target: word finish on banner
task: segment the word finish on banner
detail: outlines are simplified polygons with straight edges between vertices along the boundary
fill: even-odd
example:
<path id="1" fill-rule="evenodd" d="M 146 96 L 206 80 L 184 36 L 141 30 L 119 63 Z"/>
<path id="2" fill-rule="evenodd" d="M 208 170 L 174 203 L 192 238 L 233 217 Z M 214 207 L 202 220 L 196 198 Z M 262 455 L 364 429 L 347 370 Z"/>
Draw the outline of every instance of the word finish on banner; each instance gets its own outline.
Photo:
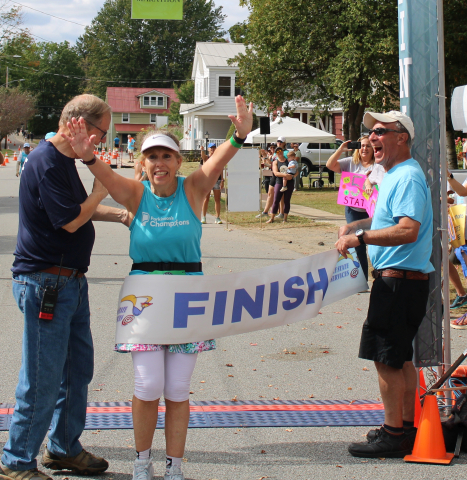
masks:
<path id="1" fill-rule="evenodd" d="M 133 19 L 151 19 L 174 20 L 183 20 L 183 0 L 132 0 L 131 17 Z"/>
<path id="2" fill-rule="evenodd" d="M 255 270 L 226 275 L 205 276 L 133 275 L 127 277 L 121 289 L 117 317 L 116 343 L 168 344 L 187 343 L 260 330 L 313 318 L 318 314 L 321 307 L 366 289 L 367 284 L 353 249 L 346 259 L 335 250 L 276 265 Z"/>
<path id="3" fill-rule="evenodd" d="M 365 209 L 370 217 L 373 216 L 379 192 L 377 185 L 374 187 L 372 192 L 370 195 L 365 192 L 364 184 L 366 179 L 366 175 L 358 174 L 347 172 L 342 172 L 337 202 L 338 204 L 356 208 L 361 208 Z"/>

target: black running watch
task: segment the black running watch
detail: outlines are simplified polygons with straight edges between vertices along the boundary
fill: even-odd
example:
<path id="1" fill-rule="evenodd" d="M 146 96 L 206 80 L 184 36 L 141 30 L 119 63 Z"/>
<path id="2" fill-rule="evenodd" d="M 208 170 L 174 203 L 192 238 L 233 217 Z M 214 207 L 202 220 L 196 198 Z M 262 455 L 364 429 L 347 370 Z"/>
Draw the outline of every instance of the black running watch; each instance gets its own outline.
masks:
<path id="1" fill-rule="evenodd" d="M 356 237 L 357 237 L 361 245 L 366 245 L 364 240 L 363 237 L 365 233 L 365 230 L 361 229 L 358 229 L 355 233 Z"/>

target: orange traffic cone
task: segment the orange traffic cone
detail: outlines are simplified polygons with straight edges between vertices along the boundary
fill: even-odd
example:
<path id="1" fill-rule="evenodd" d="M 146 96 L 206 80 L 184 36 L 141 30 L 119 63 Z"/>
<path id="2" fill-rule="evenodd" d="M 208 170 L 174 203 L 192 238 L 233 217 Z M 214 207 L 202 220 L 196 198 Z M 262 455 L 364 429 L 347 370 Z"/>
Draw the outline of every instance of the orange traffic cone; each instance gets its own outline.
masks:
<path id="1" fill-rule="evenodd" d="M 99 157 L 100 160 L 103 161 L 104 161 L 104 153 L 102 150 L 101 153 Z"/>
<path id="2" fill-rule="evenodd" d="M 4 165 L 8 164 L 9 162 L 8 155 L 7 151 L 4 156 Z"/>
<path id="3" fill-rule="evenodd" d="M 110 154 L 109 154 L 107 155 L 106 156 L 106 161 L 105 163 L 107 164 L 111 164 Z"/>
<path id="4" fill-rule="evenodd" d="M 454 456 L 454 453 L 447 453 L 446 451 L 437 401 L 436 395 L 426 395 L 424 403 L 420 423 L 417 433 L 413 451 L 411 455 L 408 455 L 403 459 L 407 462 L 426 463 L 446 465 L 450 464 Z"/>
<path id="5" fill-rule="evenodd" d="M 13 161 L 16 161 L 14 162 L 18 161 L 18 159 L 16 151 L 14 151 L 13 157 Z"/>
<path id="6" fill-rule="evenodd" d="M 418 429 L 422 408 L 420 400 L 420 396 L 416 395 L 415 401 L 415 405 L 414 426 Z M 421 395 L 425 394 L 427 389 L 424 376 L 423 371 L 422 369 L 419 369 L 419 377 L 420 395 Z"/>

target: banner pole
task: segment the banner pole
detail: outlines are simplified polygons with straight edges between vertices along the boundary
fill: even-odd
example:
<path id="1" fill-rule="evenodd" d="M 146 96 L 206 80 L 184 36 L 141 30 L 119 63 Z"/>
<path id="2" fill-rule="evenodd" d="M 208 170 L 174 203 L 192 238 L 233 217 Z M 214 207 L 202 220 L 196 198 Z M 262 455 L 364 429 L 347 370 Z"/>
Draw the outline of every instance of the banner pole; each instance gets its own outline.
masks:
<path id="1" fill-rule="evenodd" d="M 438 60 L 439 82 L 439 93 L 438 97 L 439 109 L 440 133 L 440 154 L 441 176 L 441 196 L 442 242 L 443 287 L 444 307 L 443 313 L 444 341 L 444 358 L 443 373 L 451 364 L 451 355 L 450 312 L 449 307 L 450 303 L 449 292 L 449 270 L 448 247 L 448 240 L 447 181 L 446 136 L 446 125 L 445 70 L 444 45 L 444 25 L 443 0 L 437 0 L 438 26 Z"/>

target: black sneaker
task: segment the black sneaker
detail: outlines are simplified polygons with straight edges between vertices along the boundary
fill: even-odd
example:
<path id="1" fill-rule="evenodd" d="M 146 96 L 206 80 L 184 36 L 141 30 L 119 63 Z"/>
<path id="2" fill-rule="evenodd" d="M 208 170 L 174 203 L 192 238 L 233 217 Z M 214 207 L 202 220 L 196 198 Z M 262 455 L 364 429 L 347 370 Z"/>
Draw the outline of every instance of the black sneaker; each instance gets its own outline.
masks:
<path id="1" fill-rule="evenodd" d="M 383 427 L 379 427 L 381 428 L 371 430 L 367 433 L 366 437 L 369 442 L 373 441 L 377 437 L 378 433 Z M 415 441 L 415 439 L 417 432 L 417 428 L 415 427 L 411 427 L 409 428 L 404 428 L 404 434 L 409 437 L 413 437 L 413 441 Z"/>
<path id="2" fill-rule="evenodd" d="M 368 442 L 356 443 L 351 444 L 348 448 L 349 453 L 355 457 L 370 458 L 378 458 L 382 457 L 387 458 L 402 458 L 412 453 L 413 446 L 415 437 L 409 436 L 405 434 L 397 435 L 392 435 L 382 428 L 377 430 L 373 440 Z"/>

